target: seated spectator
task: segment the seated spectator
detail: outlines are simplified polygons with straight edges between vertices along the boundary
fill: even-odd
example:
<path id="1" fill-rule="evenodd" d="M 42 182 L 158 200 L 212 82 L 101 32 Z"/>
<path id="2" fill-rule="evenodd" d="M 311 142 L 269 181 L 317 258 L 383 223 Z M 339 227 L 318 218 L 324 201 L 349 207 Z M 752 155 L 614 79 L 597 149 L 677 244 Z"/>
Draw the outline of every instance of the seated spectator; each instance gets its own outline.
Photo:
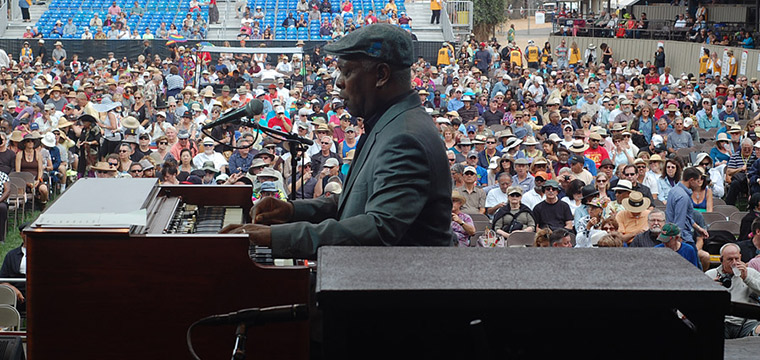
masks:
<path id="1" fill-rule="evenodd" d="M 698 258 L 696 249 L 689 244 L 682 242 L 680 235 L 681 231 L 678 226 L 672 223 L 668 223 L 663 226 L 660 235 L 656 238 L 662 243 L 655 246 L 655 248 L 667 247 L 674 251 L 675 251 L 685 259 L 701 270 L 701 264 Z"/>
<path id="2" fill-rule="evenodd" d="M 588 214 L 580 218 L 576 227 L 576 247 L 591 247 L 595 245 L 592 241 L 600 236 L 597 234 L 607 234 L 601 227 L 603 220 L 603 203 L 597 199 L 595 199 L 586 203 Z"/>
<path id="3" fill-rule="evenodd" d="M 26 236 L 22 231 L 31 223 L 22 223 L 18 228 L 22 242 L 20 246 L 9 251 L 6 255 L 0 268 L 0 277 L 5 278 L 9 278 L 26 279 L 27 252 L 26 245 Z M 4 282 L 2 284 L 10 287 L 15 293 L 17 301 L 16 308 L 21 312 L 25 311 L 26 295 L 26 282 Z"/>
<path id="4" fill-rule="evenodd" d="M 521 203 L 523 191 L 521 187 L 511 186 L 507 189 L 508 199 L 508 204 L 502 207 L 494 214 L 493 223 L 493 229 L 495 229 L 496 233 L 506 239 L 514 232 L 535 232 L 536 224 L 531 210 L 525 205 Z M 499 190 L 495 188 L 493 191 Z"/>
<path id="5" fill-rule="evenodd" d="M 466 213 L 471 214 L 476 213 L 485 214 L 486 210 L 485 204 L 486 198 L 486 194 L 482 188 L 477 185 L 477 170 L 472 166 L 465 166 L 463 174 L 463 186 L 455 189 L 456 190 L 465 197 L 466 201 L 463 205 L 462 210 Z"/>
<path id="6" fill-rule="evenodd" d="M 542 228 L 548 228 L 553 230 L 565 228 L 566 229 L 573 229 L 573 217 L 570 208 L 566 202 L 560 201 L 558 194 L 561 188 L 559 184 L 556 180 L 549 180 L 544 183 L 543 187 L 545 200 L 541 201 L 534 207 L 533 212 L 537 227 Z"/>
<path id="7" fill-rule="evenodd" d="M 95 13 L 89 23 L 90 28 L 97 28 L 103 26 L 103 20 L 99 18 L 98 14 L 96 13 Z"/>
<path id="8" fill-rule="evenodd" d="M 286 18 L 282 23 L 282 25 L 281 26 L 286 28 L 291 27 L 295 27 L 297 24 L 297 22 L 295 18 L 294 17 L 292 12 L 289 12 Z"/>
<path id="9" fill-rule="evenodd" d="M 549 242 L 551 247 L 562 247 L 569 248 L 573 247 L 572 242 L 572 233 L 565 229 L 560 228 L 553 231 L 549 238 Z"/>
<path id="10" fill-rule="evenodd" d="M 145 13 L 145 9 L 141 7 L 137 1 L 135 1 L 132 8 L 130 10 L 130 15 L 136 15 L 140 17 L 142 17 Z M 198 1 L 196 0 L 192 0 L 196 2 Z M 192 12 L 192 8 L 191 6 L 191 10 Z"/>
<path id="11" fill-rule="evenodd" d="M 675 28 L 685 28 L 687 25 L 687 23 L 684 15 L 683 14 L 679 14 L 678 17 L 675 22 L 674 27 Z"/>
<path id="12" fill-rule="evenodd" d="M 731 296 L 731 301 L 753 304 L 756 304 L 757 294 L 760 294 L 760 272 L 752 268 L 748 268 L 746 264 L 741 260 L 743 255 L 740 248 L 735 243 L 729 243 L 721 247 L 720 252 L 721 266 L 705 271 L 705 274 L 727 288 Z M 724 330 L 725 338 L 729 339 L 760 335 L 760 321 L 752 319 L 746 319 L 734 316 L 726 315 L 724 322 Z M 727 277 L 733 280 L 729 283 L 721 282 L 721 277 Z"/>
<path id="13" fill-rule="evenodd" d="M 66 25 L 64 26 L 63 31 L 63 35 L 66 36 L 72 36 L 76 35 L 77 29 L 76 25 L 74 25 L 73 20 L 72 18 L 69 18 Z"/>
<path id="14" fill-rule="evenodd" d="M 458 191 L 454 190 L 452 194 L 452 221 L 451 225 L 454 233 L 458 240 L 456 245 L 462 247 L 470 246 L 470 236 L 474 235 L 476 231 L 472 218 L 467 214 L 461 211 L 461 207 L 466 203 L 466 199 Z"/>

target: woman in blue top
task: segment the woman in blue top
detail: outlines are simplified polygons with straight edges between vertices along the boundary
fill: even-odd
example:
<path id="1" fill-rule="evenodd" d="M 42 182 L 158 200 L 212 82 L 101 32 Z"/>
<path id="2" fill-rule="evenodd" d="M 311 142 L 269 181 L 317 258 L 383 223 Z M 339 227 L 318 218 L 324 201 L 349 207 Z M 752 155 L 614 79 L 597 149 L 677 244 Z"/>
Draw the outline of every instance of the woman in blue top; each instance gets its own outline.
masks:
<path id="1" fill-rule="evenodd" d="M 653 111 L 651 106 L 647 105 L 640 110 L 639 115 L 632 123 L 630 128 L 632 133 L 637 134 L 643 136 L 647 143 L 651 142 L 651 138 L 654 130 L 654 122 Z"/>
<path id="2" fill-rule="evenodd" d="M 678 184 L 681 178 L 681 166 L 679 162 L 673 159 L 668 159 L 665 161 L 663 175 L 658 179 L 659 191 L 657 198 L 666 204 L 668 197 L 669 191 Z"/>
<path id="3" fill-rule="evenodd" d="M 715 145 L 710 152 L 710 156 L 713 160 L 714 166 L 718 166 L 727 163 L 729 159 L 732 154 L 731 150 L 730 141 L 725 133 L 722 133 L 717 136 L 716 140 Z"/>
<path id="4" fill-rule="evenodd" d="M 701 212 L 713 212 L 713 195 L 712 191 L 710 187 L 708 187 L 709 183 L 709 177 L 704 173 L 698 180 L 699 185 L 699 189 L 692 192 L 691 200 L 692 200 L 694 210 Z"/>

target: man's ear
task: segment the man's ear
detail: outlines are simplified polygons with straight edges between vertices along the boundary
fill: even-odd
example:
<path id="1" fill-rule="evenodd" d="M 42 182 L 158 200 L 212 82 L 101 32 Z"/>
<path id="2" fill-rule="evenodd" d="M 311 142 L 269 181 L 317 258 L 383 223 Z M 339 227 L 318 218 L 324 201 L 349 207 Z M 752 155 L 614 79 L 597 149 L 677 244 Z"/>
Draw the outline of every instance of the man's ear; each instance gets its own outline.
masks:
<path id="1" fill-rule="evenodd" d="M 378 63 L 375 68 L 377 76 L 376 87 L 380 88 L 389 82 L 392 75 L 392 71 L 389 65 L 385 63 Z"/>

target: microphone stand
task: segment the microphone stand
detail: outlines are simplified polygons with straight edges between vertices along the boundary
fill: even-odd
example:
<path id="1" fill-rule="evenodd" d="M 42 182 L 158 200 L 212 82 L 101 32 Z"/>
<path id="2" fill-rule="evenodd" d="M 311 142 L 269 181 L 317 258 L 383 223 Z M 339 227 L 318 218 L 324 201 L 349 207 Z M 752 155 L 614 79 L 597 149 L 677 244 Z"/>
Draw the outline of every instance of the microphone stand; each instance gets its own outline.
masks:
<path id="1" fill-rule="evenodd" d="M 298 163 L 297 158 L 297 154 L 300 149 L 305 155 L 306 146 L 313 144 L 312 140 L 302 137 L 298 135 L 277 130 L 258 124 L 258 122 L 252 121 L 252 124 L 254 128 L 259 130 L 272 136 L 277 136 L 282 138 L 288 142 L 291 156 L 290 162 L 292 178 L 291 187 L 291 191 L 289 197 L 291 201 L 296 199 L 296 183 L 295 179 L 297 172 L 297 167 Z"/>

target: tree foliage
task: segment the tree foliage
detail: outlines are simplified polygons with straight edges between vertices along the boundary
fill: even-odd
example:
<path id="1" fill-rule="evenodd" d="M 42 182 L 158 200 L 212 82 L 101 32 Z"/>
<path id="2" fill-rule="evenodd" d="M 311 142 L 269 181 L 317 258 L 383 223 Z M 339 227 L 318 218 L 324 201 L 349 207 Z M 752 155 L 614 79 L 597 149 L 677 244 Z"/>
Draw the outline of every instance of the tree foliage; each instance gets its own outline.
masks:
<path id="1" fill-rule="evenodd" d="M 507 19 L 506 14 L 507 0 L 474 0 L 473 3 L 474 12 L 473 16 L 474 26 L 473 30 L 477 38 L 484 40 L 492 37 L 495 33 L 495 27 Z"/>

